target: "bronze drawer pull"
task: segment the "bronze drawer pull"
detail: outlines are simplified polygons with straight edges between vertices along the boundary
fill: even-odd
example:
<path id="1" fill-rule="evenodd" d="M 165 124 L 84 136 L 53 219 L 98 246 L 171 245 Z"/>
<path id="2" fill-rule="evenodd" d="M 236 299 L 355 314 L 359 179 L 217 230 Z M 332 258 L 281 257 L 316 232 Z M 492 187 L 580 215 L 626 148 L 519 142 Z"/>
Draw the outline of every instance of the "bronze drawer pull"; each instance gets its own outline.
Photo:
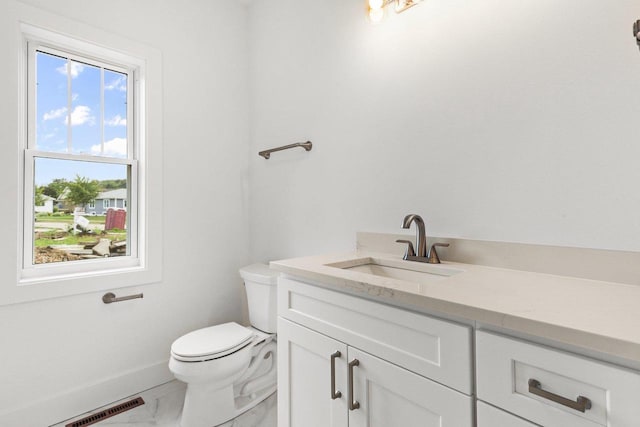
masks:
<path id="1" fill-rule="evenodd" d="M 591 400 L 583 396 L 578 396 L 575 401 L 566 398 L 550 392 L 543 390 L 540 382 L 535 379 L 529 379 L 528 384 L 528 391 L 533 394 L 570 408 L 584 413 L 587 409 L 591 409 L 592 405 Z"/>
<path id="2" fill-rule="evenodd" d="M 354 399 L 354 377 L 353 370 L 355 366 L 359 366 L 359 359 L 354 359 L 348 363 L 348 408 L 352 411 L 360 408 L 360 403 Z"/>
<path id="3" fill-rule="evenodd" d="M 334 400 L 341 397 L 342 395 L 341 391 L 335 389 L 335 359 L 341 357 L 341 353 L 340 351 L 336 351 L 330 356 L 331 358 L 331 376 L 330 380 L 331 384 L 331 399 Z"/>

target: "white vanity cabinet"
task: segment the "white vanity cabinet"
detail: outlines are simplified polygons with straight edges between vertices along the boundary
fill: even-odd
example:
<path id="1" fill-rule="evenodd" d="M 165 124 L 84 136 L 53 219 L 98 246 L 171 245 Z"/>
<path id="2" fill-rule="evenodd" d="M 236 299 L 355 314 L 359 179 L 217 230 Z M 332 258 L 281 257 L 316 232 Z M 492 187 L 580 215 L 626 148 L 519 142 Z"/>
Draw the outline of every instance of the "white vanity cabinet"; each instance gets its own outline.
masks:
<path id="1" fill-rule="evenodd" d="M 279 350 L 279 427 L 325 427 L 342 426 L 395 427 L 418 426 L 459 427 L 640 427 L 640 347 L 638 315 L 634 303 L 640 299 L 640 287 L 476 265 L 452 263 L 444 266 L 419 265 L 388 255 L 360 251 L 351 254 L 308 257 L 274 263 L 283 273 L 278 282 Z M 436 313 L 456 319 L 460 322 L 439 319 Z M 352 399 L 359 402 L 358 408 L 349 408 Z"/>
<path id="2" fill-rule="evenodd" d="M 284 278 L 280 278 L 278 293 L 278 366 L 279 402 L 278 417 L 279 427 L 387 427 L 391 426 L 416 427 L 473 427 L 473 418 L 471 340 L 472 328 Z"/>

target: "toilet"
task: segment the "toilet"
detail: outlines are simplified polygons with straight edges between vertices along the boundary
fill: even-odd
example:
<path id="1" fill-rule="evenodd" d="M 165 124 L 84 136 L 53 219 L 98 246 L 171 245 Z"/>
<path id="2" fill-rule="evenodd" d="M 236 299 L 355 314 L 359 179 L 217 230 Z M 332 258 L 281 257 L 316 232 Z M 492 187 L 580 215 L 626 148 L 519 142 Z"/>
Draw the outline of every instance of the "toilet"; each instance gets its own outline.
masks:
<path id="1" fill-rule="evenodd" d="M 240 269 L 240 274 L 245 283 L 251 327 L 245 327 L 233 322 L 213 326 L 190 332 L 174 341 L 171 347 L 169 369 L 177 379 L 188 384 L 180 423 L 180 427 L 215 427 L 232 419 L 252 408 L 276 391 L 276 292 L 277 274 L 264 264 L 254 264 Z"/>

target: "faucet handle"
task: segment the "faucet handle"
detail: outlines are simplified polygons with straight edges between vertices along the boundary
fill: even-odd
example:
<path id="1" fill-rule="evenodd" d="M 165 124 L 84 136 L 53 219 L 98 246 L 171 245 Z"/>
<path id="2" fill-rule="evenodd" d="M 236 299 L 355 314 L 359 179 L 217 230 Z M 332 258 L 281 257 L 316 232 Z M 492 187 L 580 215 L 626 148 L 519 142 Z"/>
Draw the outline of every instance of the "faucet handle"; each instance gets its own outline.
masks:
<path id="1" fill-rule="evenodd" d="M 447 243 L 434 243 L 431 247 L 428 256 L 428 263 L 433 264 L 437 264 L 441 263 L 436 250 L 436 247 L 448 247 L 451 245 Z"/>
<path id="2" fill-rule="evenodd" d="M 403 243 L 407 244 L 407 248 L 403 257 L 404 261 L 405 259 L 406 261 L 409 256 L 415 257 L 416 256 L 413 244 L 410 240 L 408 240 L 399 239 L 395 241 L 398 243 Z"/>

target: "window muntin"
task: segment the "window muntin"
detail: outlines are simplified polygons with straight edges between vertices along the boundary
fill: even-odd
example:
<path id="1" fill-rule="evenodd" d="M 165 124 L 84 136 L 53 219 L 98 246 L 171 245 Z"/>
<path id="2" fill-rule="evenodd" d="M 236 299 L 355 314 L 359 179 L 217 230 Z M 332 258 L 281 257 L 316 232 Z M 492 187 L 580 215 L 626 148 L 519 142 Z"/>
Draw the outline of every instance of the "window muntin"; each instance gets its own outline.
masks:
<path id="1" fill-rule="evenodd" d="M 113 257 L 128 258 L 127 265 L 139 264 L 138 249 L 137 199 L 137 163 L 134 137 L 133 86 L 134 68 L 108 63 L 31 41 L 28 47 L 29 78 L 27 82 L 30 108 L 28 140 L 25 152 L 25 212 L 23 273 L 24 277 L 47 275 L 36 270 L 46 264 L 52 267 L 54 263 L 70 265 L 96 263 L 91 256 L 56 259 L 42 261 L 43 234 L 34 211 L 35 195 L 42 191 L 42 186 L 65 179 L 72 183 L 69 174 L 89 182 L 124 181 L 127 200 L 135 202 L 126 214 L 125 225 L 126 250 L 112 253 Z M 94 210 L 90 200 L 69 204 L 57 199 L 55 205 L 73 215 L 71 228 L 79 231 L 77 215 L 90 222 L 83 232 L 92 232 L 97 243 L 105 231 L 95 227 L 95 222 L 105 218 L 86 215 L 88 209 Z M 102 270 L 105 266 L 95 265 L 91 268 L 82 268 L 78 271 Z M 49 175 L 47 183 L 43 177 Z"/>

